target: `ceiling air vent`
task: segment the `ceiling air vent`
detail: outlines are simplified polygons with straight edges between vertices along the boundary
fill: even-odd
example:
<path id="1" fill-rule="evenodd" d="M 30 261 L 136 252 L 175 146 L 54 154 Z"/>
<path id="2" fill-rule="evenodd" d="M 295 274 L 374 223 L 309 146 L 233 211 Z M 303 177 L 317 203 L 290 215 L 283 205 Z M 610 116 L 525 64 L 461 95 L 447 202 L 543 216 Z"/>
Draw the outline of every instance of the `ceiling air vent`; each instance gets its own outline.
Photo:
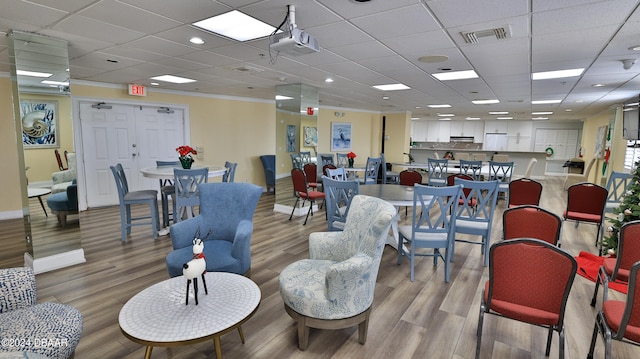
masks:
<path id="1" fill-rule="evenodd" d="M 474 44 L 479 43 L 479 38 L 494 38 L 498 40 L 504 39 L 511 38 L 511 30 L 509 25 L 491 29 L 482 30 L 467 32 L 462 32 L 460 33 L 464 39 L 465 42 Z"/>

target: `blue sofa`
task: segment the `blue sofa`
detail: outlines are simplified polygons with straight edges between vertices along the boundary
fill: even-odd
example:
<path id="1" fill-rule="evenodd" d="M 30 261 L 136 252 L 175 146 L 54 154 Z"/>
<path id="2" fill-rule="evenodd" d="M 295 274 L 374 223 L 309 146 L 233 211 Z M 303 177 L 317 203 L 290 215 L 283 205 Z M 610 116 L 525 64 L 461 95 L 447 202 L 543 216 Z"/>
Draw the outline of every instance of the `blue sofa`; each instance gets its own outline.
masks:
<path id="1" fill-rule="evenodd" d="M 217 182 L 198 185 L 200 195 L 200 215 L 171 225 L 170 232 L 173 248 L 166 258 L 166 264 L 170 277 L 182 276 L 182 265 L 191 260 L 193 256 L 192 250 L 193 240 L 196 236 L 204 241 L 204 253 L 208 271 L 228 272 L 245 275 L 249 274 L 251 264 L 250 243 L 253 230 L 253 217 L 259 199 L 262 193 L 262 187 L 247 183 Z"/>

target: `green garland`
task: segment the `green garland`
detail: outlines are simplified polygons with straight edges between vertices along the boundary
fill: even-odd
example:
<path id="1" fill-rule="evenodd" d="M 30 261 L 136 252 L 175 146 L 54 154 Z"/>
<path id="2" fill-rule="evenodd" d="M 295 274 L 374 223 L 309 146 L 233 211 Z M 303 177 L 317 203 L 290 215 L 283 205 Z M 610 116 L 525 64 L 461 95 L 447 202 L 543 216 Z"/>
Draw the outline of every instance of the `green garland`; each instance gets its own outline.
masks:
<path id="1" fill-rule="evenodd" d="M 604 251 L 602 252 L 612 254 L 617 253 L 619 232 L 621 227 L 628 222 L 634 221 L 640 219 L 640 173 L 638 170 L 638 166 L 640 166 L 640 161 L 637 161 L 634 166 L 634 169 L 631 173 L 633 177 L 630 185 L 627 191 L 623 196 L 622 202 L 618 208 L 614 208 L 613 212 L 616 217 L 610 220 L 612 224 L 606 229 L 607 234 L 603 239 L 601 243 Z"/>

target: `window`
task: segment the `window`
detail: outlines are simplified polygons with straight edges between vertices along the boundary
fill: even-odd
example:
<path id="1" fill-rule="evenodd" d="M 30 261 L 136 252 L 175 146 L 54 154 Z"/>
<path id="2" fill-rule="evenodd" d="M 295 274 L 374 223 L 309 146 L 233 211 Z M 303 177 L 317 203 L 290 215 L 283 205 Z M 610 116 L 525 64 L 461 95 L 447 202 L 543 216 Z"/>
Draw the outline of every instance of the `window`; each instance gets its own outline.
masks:
<path id="1" fill-rule="evenodd" d="M 627 145 L 624 162 L 624 169 L 631 171 L 635 167 L 634 165 L 640 158 L 640 141 L 635 140 L 627 141 Z"/>

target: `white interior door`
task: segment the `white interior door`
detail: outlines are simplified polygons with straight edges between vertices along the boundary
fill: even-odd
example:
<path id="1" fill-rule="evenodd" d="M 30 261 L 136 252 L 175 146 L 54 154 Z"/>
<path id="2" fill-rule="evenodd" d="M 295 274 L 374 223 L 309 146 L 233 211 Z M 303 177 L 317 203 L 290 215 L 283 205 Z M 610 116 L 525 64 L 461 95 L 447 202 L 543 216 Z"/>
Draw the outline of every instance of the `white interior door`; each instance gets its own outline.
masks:
<path id="1" fill-rule="evenodd" d="M 84 165 L 88 207 L 98 207 L 118 204 L 117 190 L 110 166 L 121 163 L 125 171 L 130 191 L 142 189 L 158 189 L 158 181 L 145 178 L 139 173 L 141 168 L 155 166 L 155 160 L 173 160 L 177 158 L 175 148 L 184 142 L 184 116 L 182 110 L 167 111 L 159 112 L 157 107 L 153 108 L 133 105 L 113 104 L 97 108 L 91 103 L 80 103 L 80 119 L 82 134 Z"/>

